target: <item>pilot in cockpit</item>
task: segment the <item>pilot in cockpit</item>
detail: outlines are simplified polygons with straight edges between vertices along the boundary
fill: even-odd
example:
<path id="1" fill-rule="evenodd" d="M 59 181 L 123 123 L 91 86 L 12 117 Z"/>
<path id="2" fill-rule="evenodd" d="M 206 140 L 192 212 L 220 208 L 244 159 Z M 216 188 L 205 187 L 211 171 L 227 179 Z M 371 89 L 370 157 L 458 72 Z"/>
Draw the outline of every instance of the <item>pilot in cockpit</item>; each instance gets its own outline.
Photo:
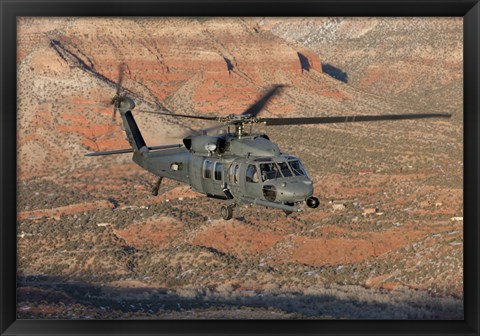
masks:
<path id="1" fill-rule="evenodd" d="M 275 163 L 266 163 L 264 164 L 260 164 L 260 168 L 262 177 L 262 181 L 265 181 L 269 179 L 274 179 L 282 176 L 279 171 Z"/>

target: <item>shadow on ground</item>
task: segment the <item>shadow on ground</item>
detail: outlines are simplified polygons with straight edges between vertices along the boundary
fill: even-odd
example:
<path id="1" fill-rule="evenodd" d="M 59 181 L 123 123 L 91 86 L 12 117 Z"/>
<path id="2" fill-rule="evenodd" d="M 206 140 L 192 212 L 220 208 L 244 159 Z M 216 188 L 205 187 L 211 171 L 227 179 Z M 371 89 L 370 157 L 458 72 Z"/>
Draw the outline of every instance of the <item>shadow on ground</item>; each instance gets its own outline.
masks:
<path id="1" fill-rule="evenodd" d="M 222 312 L 222 318 L 232 319 L 245 318 L 240 312 L 247 310 L 256 314 L 246 318 L 344 319 L 414 319 L 419 320 L 442 319 L 463 319 L 463 299 L 433 297 L 424 292 L 410 290 L 394 291 L 384 291 L 369 289 L 357 286 L 338 286 L 334 288 L 325 288 L 307 289 L 306 292 L 262 291 L 245 290 L 219 286 L 215 288 L 193 288 L 174 290 L 163 288 L 125 288 L 67 281 L 57 277 L 31 276 L 18 278 L 17 293 L 17 317 L 27 319 L 47 318 L 58 319 L 62 318 L 73 319 L 85 318 L 126 319 L 134 317 L 138 319 L 187 318 L 210 318 L 214 312 Z"/>
<path id="2" fill-rule="evenodd" d="M 340 69 L 330 64 L 326 63 L 322 63 L 322 71 L 331 77 L 338 80 L 343 82 L 344 83 L 348 83 L 348 74 Z"/>

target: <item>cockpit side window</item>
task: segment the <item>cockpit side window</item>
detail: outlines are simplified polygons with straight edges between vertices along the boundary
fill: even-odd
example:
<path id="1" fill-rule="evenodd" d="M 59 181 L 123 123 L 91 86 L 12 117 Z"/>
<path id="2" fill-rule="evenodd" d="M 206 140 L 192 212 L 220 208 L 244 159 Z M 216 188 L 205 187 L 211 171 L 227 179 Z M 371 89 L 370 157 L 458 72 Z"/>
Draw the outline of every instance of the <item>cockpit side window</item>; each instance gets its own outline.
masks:
<path id="1" fill-rule="evenodd" d="M 291 169 L 296 176 L 308 176 L 303 166 L 299 160 L 293 160 L 295 161 L 290 161 L 288 162 Z"/>
<path id="2" fill-rule="evenodd" d="M 251 164 L 247 167 L 246 174 L 246 181 L 252 183 L 257 183 L 259 182 L 259 178 L 257 168 L 255 165 Z"/>
<path id="3" fill-rule="evenodd" d="M 260 164 L 260 168 L 262 177 L 262 181 L 265 181 L 270 179 L 281 178 L 282 176 L 278 167 L 275 163 L 271 162 L 273 163 L 266 163 Z"/>

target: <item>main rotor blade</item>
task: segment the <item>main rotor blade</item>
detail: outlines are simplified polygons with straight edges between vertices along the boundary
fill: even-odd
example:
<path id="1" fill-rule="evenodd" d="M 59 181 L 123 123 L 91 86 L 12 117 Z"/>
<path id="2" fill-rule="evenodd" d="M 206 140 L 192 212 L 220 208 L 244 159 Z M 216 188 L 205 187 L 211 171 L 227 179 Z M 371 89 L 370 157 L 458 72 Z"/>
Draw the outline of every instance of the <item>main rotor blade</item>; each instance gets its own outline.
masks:
<path id="1" fill-rule="evenodd" d="M 309 117 L 287 118 L 259 118 L 259 122 L 264 122 L 268 126 L 292 125 L 313 124 L 341 123 L 348 122 L 364 122 L 388 120 L 402 120 L 413 119 L 436 118 L 450 118 L 452 114 L 444 113 L 431 113 L 427 114 L 409 114 L 387 115 L 368 115 L 346 116 L 322 117 Z"/>
<path id="2" fill-rule="evenodd" d="M 170 116 L 175 117 L 189 118 L 194 119 L 211 120 L 215 120 L 219 119 L 217 117 L 207 116 L 200 116 L 188 115 L 171 113 L 163 112 L 152 111 L 144 110 L 135 110 L 136 112 L 149 113 L 153 114 Z"/>
<path id="3" fill-rule="evenodd" d="M 274 85 L 271 89 L 266 92 L 258 101 L 253 104 L 246 110 L 241 114 L 244 115 L 250 115 L 254 117 L 258 115 L 258 113 L 262 110 L 272 97 L 273 97 L 278 94 L 285 85 Z"/>

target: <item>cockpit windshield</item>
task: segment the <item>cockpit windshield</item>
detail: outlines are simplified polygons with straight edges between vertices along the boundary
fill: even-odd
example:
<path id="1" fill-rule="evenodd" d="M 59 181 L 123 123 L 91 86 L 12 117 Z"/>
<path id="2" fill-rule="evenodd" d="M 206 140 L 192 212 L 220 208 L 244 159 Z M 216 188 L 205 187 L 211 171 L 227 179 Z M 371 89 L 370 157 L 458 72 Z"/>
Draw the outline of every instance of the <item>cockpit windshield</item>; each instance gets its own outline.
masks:
<path id="1" fill-rule="evenodd" d="M 262 181 L 285 177 L 300 176 L 304 176 L 309 177 L 304 167 L 300 161 L 296 158 L 292 157 L 288 157 L 287 161 L 281 162 L 272 162 L 274 161 L 266 162 L 264 161 L 259 163 L 259 165 Z"/>
<path id="2" fill-rule="evenodd" d="M 287 163 L 285 162 L 279 162 L 278 164 L 280 168 L 281 172 L 284 177 L 291 177 L 292 175 L 292 173 L 289 168 Z"/>
<path id="3" fill-rule="evenodd" d="M 307 174 L 305 169 L 302 164 L 299 160 L 290 160 L 292 161 L 288 161 L 288 163 L 291 169 L 296 176 L 307 176 L 308 178 L 308 174 Z"/>

